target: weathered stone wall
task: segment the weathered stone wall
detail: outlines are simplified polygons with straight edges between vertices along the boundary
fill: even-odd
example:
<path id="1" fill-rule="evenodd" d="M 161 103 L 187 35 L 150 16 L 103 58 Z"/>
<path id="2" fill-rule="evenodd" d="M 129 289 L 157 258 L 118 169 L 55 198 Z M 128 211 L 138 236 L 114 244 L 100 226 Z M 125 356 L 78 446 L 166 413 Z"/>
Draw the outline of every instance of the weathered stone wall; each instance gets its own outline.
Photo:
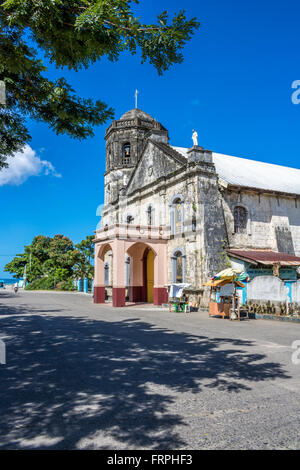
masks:
<path id="1" fill-rule="evenodd" d="M 263 194 L 258 194 L 247 192 L 238 192 L 225 190 L 223 193 L 223 203 L 228 235 L 231 248 L 265 248 L 277 251 L 283 251 L 300 256 L 300 202 L 288 197 Z M 238 205 L 245 207 L 248 213 L 248 220 L 245 234 L 234 234 L 234 223 L 233 214 L 234 208 Z"/>
<path id="2" fill-rule="evenodd" d="M 201 221 L 203 225 L 203 246 L 202 250 L 205 257 L 205 262 L 203 271 L 204 281 L 220 270 L 226 268 L 226 257 L 227 237 L 222 205 L 221 195 L 218 189 L 217 180 L 213 174 L 210 178 L 203 176 L 199 177 L 199 197 L 201 216 Z"/>

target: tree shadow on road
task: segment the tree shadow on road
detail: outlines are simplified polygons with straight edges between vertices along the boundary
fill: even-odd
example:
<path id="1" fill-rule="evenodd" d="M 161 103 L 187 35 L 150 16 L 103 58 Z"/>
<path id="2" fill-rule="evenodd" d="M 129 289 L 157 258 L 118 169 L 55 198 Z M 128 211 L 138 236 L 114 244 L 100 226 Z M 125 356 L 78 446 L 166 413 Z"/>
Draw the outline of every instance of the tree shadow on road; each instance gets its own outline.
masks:
<path id="1" fill-rule="evenodd" d="M 127 448 L 175 449 L 188 445 L 179 434 L 176 426 L 186 426 L 184 411 L 174 410 L 175 393 L 187 392 L 194 393 L 201 401 L 201 392 L 209 387 L 233 393 L 251 389 L 251 383 L 288 377 L 278 362 L 267 362 L 264 355 L 255 353 L 255 342 L 236 339 L 213 338 L 197 335 L 191 335 L 157 327 L 135 318 L 119 321 L 94 320 L 66 315 L 25 315 L 32 311 L 22 307 L 5 307 L 12 315 L 1 319 L 1 333 L 7 337 L 7 365 L 0 365 L 1 382 L 0 387 L 0 449 L 24 448 L 51 449 L 100 448 L 106 449 Z"/>

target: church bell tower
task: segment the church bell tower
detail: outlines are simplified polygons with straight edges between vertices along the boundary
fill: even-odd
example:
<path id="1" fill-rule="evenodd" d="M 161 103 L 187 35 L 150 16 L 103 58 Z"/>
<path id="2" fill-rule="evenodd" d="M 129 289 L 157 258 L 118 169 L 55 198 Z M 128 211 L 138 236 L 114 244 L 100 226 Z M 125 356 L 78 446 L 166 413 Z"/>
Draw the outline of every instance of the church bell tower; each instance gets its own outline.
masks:
<path id="1" fill-rule="evenodd" d="M 113 121 L 106 131 L 105 137 L 106 143 L 106 161 L 105 184 L 105 204 L 113 203 L 119 199 L 126 187 L 131 174 L 135 167 L 142 153 L 148 134 L 155 130 L 168 134 L 166 129 L 158 122 L 148 114 L 139 109 L 135 108 L 127 112 L 118 120 Z"/>

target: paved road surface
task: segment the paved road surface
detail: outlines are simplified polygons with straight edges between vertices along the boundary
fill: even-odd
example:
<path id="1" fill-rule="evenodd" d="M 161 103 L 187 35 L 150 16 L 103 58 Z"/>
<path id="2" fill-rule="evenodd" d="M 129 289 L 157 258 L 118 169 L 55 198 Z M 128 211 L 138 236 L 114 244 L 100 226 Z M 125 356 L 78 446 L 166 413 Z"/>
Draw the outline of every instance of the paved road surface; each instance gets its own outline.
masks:
<path id="1" fill-rule="evenodd" d="M 300 449 L 300 366 L 292 363 L 292 342 L 300 339 L 300 325 L 258 320 L 235 322 L 219 319 L 209 319 L 205 313 L 171 313 L 158 309 L 114 308 L 92 304 L 91 297 L 73 293 L 33 293 L 20 291 L 17 295 L 7 291 L 0 294 L 0 338 L 5 341 L 7 350 L 7 364 L 0 366 L 0 449 L 290 449 Z"/>

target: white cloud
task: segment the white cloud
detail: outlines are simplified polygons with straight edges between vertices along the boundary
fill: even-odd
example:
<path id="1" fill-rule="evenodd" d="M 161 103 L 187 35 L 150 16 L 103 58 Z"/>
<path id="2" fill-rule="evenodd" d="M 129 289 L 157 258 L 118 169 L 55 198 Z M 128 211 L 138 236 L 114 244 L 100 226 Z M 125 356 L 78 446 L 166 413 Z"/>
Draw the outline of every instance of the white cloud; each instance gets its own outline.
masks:
<path id="1" fill-rule="evenodd" d="M 46 160 L 42 160 L 36 155 L 36 151 L 32 149 L 29 145 L 26 145 L 23 152 L 17 152 L 14 157 L 8 157 L 7 160 L 9 167 L 4 169 L 0 170 L 0 187 L 7 184 L 12 185 L 19 185 L 26 181 L 31 176 L 51 175 L 60 179 L 61 174 L 57 173 L 52 163 Z"/>

